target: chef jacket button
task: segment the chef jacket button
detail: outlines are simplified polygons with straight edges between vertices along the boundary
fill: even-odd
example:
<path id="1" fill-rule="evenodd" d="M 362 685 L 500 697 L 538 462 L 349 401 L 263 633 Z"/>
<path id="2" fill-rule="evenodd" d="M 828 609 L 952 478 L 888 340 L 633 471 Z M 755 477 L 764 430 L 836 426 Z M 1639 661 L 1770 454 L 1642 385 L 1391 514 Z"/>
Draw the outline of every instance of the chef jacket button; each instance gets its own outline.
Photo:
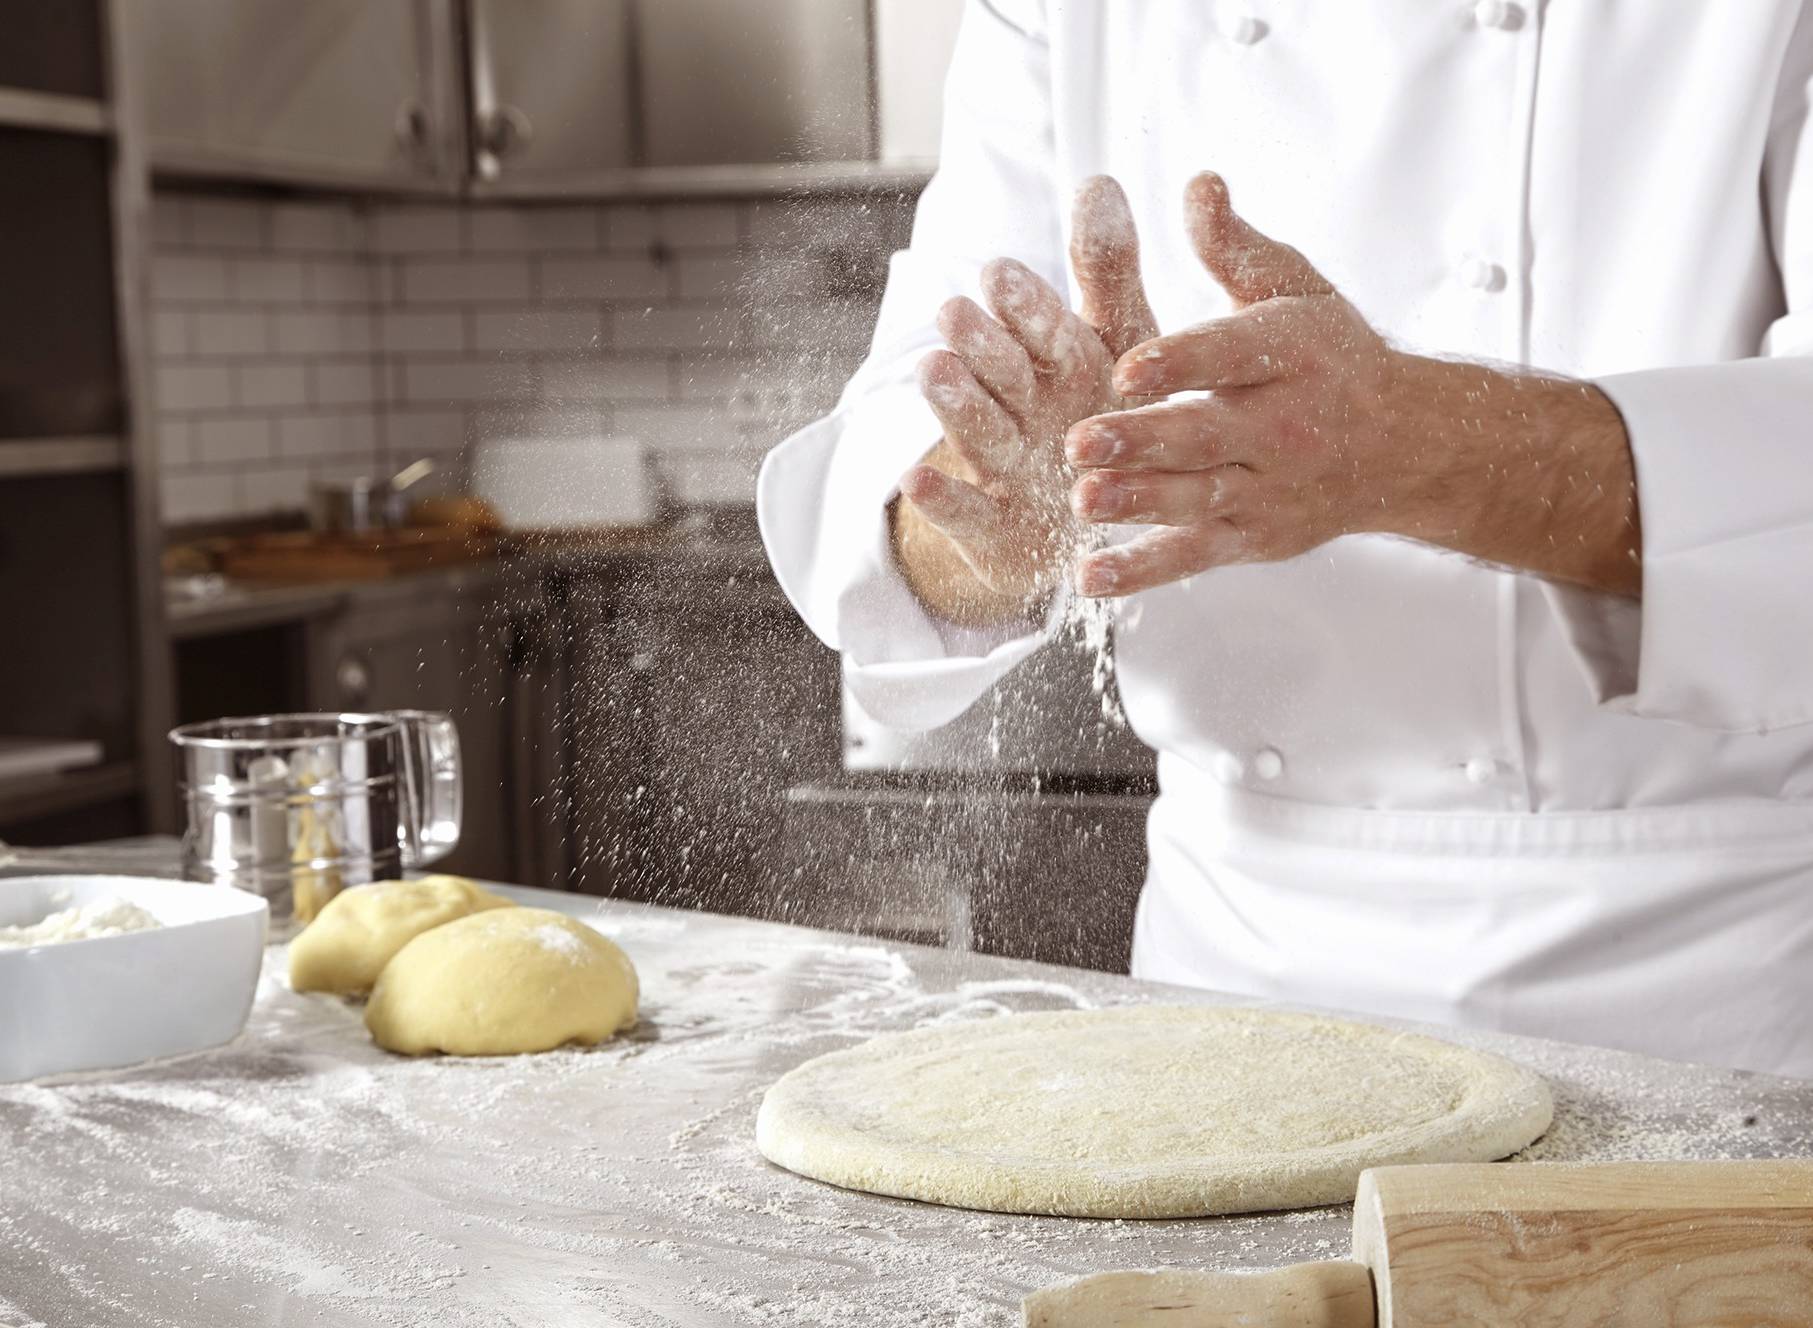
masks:
<path id="1" fill-rule="evenodd" d="M 1474 20 L 1483 29 L 1510 29 L 1518 26 L 1521 14 L 1518 6 L 1506 0 L 1478 0 L 1473 9 Z"/>
<path id="2" fill-rule="evenodd" d="M 1218 753 L 1213 763 L 1213 775 L 1221 783 L 1231 785 L 1239 782 L 1244 774 L 1244 766 L 1240 759 L 1230 752 Z"/>
<path id="3" fill-rule="evenodd" d="M 1248 46 L 1255 44 L 1263 38 L 1266 32 L 1266 24 L 1251 16 L 1243 16 L 1233 22 L 1227 33 L 1229 40 L 1237 45 Z"/>
<path id="4" fill-rule="evenodd" d="M 1474 757 L 1465 762 L 1464 771 L 1467 779 L 1477 785 L 1483 785 L 1492 780 L 1498 773 L 1498 763 L 1489 757 Z"/>
<path id="5" fill-rule="evenodd" d="M 1477 258 L 1471 258 L 1464 261 L 1458 269 L 1458 275 L 1463 284 L 1473 289 L 1484 292 L 1495 292 L 1504 288 L 1506 276 L 1504 269 L 1499 265 Z"/>
<path id="6" fill-rule="evenodd" d="M 1274 780 L 1282 774 L 1284 766 L 1283 756 L 1275 748 L 1266 747 L 1255 753 L 1252 763 L 1253 772 L 1262 780 Z"/>

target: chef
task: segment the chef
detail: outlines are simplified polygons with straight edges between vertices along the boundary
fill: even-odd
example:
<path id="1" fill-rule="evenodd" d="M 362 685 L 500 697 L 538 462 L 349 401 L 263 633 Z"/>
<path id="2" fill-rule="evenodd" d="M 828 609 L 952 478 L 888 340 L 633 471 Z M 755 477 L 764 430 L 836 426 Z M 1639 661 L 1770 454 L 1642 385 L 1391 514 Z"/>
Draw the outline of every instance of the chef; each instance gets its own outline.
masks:
<path id="1" fill-rule="evenodd" d="M 1590 0 L 1241 0 L 973 0 L 948 78 L 941 164 L 892 269 L 871 352 L 832 414 L 775 449 L 760 476 L 759 513 L 777 576 L 814 632 L 842 653 L 853 697 L 881 723 L 908 729 L 947 723 L 1092 604 L 1112 612 L 1116 669 L 1131 726 L 1160 753 L 1134 974 L 1307 1004 L 1549 1036 L 1813 1078 L 1813 9 L 1793 0 L 1617 5 Z"/>

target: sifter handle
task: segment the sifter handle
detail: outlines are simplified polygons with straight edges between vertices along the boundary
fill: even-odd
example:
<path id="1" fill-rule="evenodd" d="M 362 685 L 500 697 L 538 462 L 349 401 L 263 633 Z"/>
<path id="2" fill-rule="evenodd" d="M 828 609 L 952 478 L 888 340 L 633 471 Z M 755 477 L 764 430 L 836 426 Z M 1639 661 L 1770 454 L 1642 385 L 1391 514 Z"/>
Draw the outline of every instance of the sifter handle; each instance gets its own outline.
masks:
<path id="1" fill-rule="evenodd" d="M 444 713 L 423 711 L 388 711 L 402 729 L 405 785 L 405 802 L 399 826 L 403 866 L 414 871 L 450 854 L 458 845 L 462 821 L 463 779 L 460 745 L 455 721 Z"/>
<path id="2" fill-rule="evenodd" d="M 1370 1273 L 1364 1265 L 1345 1260 L 1293 1265 L 1265 1273 L 1229 1273 L 1186 1270 L 1128 1271 L 1093 1275 L 1035 1292 L 1023 1301 L 1024 1328 L 1260 1328 L 1376 1328 L 1375 1301 Z"/>

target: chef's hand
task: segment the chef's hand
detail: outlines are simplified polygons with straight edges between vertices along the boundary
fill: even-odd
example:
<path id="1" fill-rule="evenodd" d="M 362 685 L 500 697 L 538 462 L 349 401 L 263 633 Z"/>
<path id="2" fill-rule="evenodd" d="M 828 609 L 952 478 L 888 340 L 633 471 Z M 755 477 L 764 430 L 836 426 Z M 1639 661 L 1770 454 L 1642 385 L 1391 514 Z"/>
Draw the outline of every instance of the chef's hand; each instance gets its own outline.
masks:
<path id="1" fill-rule="evenodd" d="M 1510 374 L 1484 365 L 1430 359 L 1394 350 L 1299 252 L 1260 233 L 1233 212 L 1223 180 L 1203 173 L 1186 188 L 1185 224 L 1198 257 L 1233 299 L 1237 313 L 1132 347 L 1114 369 L 1113 386 L 1128 395 L 1209 390 L 1211 397 L 1164 403 L 1080 422 L 1067 434 L 1067 456 L 1083 473 L 1071 495 L 1074 512 L 1088 522 L 1149 524 L 1158 527 L 1125 544 L 1088 553 L 1077 562 L 1076 586 L 1084 595 L 1123 595 L 1173 582 L 1221 565 L 1287 559 L 1342 535 L 1372 531 L 1423 540 L 1500 564 L 1631 595 L 1641 584 L 1634 475 L 1623 424 L 1611 402 L 1590 385 L 1538 374 Z"/>
<path id="2" fill-rule="evenodd" d="M 943 440 L 903 478 L 893 524 L 896 557 L 917 597 L 933 612 L 952 621 L 982 625 L 1036 613 L 1071 565 L 1088 532 L 1069 507 L 1071 472 L 1062 454 L 1065 431 L 1077 421 L 1127 404 L 1110 382 L 1115 357 L 1156 332 L 1139 278 L 1137 240 L 1126 198 L 1115 182 L 1100 177 L 1085 184 L 1076 198 L 1071 255 L 1084 296 L 1081 316 L 1066 309 L 1061 295 L 1028 268 L 1008 258 L 990 262 L 981 275 L 988 312 L 966 297 L 949 300 L 940 311 L 937 324 L 951 349 L 931 352 L 920 364 L 921 387 L 944 431 Z"/>

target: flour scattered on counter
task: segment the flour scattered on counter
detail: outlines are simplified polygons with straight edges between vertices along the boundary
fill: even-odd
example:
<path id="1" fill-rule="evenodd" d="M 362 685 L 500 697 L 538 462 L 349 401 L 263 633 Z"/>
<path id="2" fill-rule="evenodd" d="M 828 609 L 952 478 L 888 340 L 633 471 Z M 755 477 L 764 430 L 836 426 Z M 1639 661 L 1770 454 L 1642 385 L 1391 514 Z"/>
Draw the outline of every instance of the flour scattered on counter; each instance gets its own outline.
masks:
<path id="1" fill-rule="evenodd" d="M 0 1085 L 0 1133 L 10 1144 L 0 1176 L 0 1323 L 129 1323 L 146 1328 L 253 1322 L 280 1305 L 285 1322 L 413 1328 L 488 1328 L 573 1315 L 594 1322 L 1006 1327 L 1028 1290 L 1104 1268 L 1179 1265 L 1250 1270 L 1324 1256 L 1348 1242 L 1349 1211 L 1339 1207 L 1194 1222 L 1101 1222 L 975 1213 L 842 1191 L 770 1166 L 754 1148 L 753 1119 L 766 1086 L 803 1058 L 877 1033 L 1010 1010 L 1095 1007 L 1127 1000 L 1128 988 L 1109 976 L 970 968 L 974 959 L 728 923 L 625 912 L 612 920 L 644 978 L 643 1019 L 630 1034 L 599 1047 L 504 1058 L 398 1058 L 372 1047 L 355 1004 L 288 991 L 284 949 L 270 949 L 248 1032 L 233 1045 L 173 1063 L 52 1083 Z M 1556 1087 L 1557 1124 L 1528 1156 L 1578 1160 L 1813 1151 L 1808 1114 L 1783 1088 L 1600 1053 L 1544 1049 L 1528 1056 Z M 1460 1037 L 1502 1052 L 1509 1039 Z"/>
<path id="2" fill-rule="evenodd" d="M 920 997 L 913 1004 L 936 1011 L 924 1023 L 947 1023 L 1030 1010 L 1073 1009 L 1095 1009 L 1099 1003 L 1068 984 L 1036 979 L 1014 979 L 960 983 L 953 992 Z M 1034 998 L 1013 1003 L 1011 997 Z"/>
<path id="3" fill-rule="evenodd" d="M 0 927 L 0 949 L 28 947 L 108 937 L 158 928 L 164 925 L 148 911 L 124 899 L 108 896 L 54 912 L 35 924 Z"/>
<path id="4" fill-rule="evenodd" d="M 911 1026 L 993 1016 L 1018 1011 L 1095 1008 L 1097 1001 L 1069 984 L 1043 979 L 1007 979 L 961 982 L 947 992 L 925 992 L 900 951 L 883 946 L 830 944 L 818 948 L 826 970 L 844 979 L 839 988 L 825 1003 L 805 1008 L 801 1013 L 828 1032 L 859 1034 L 899 1026 L 903 1018 Z"/>
<path id="5" fill-rule="evenodd" d="M 582 919 L 602 934 L 613 939 L 653 937 L 671 938 L 686 931 L 687 921 L 686 917 L 663 913 L 629 917 L 608 915 L 601 907 L 599 911 Z"/>

